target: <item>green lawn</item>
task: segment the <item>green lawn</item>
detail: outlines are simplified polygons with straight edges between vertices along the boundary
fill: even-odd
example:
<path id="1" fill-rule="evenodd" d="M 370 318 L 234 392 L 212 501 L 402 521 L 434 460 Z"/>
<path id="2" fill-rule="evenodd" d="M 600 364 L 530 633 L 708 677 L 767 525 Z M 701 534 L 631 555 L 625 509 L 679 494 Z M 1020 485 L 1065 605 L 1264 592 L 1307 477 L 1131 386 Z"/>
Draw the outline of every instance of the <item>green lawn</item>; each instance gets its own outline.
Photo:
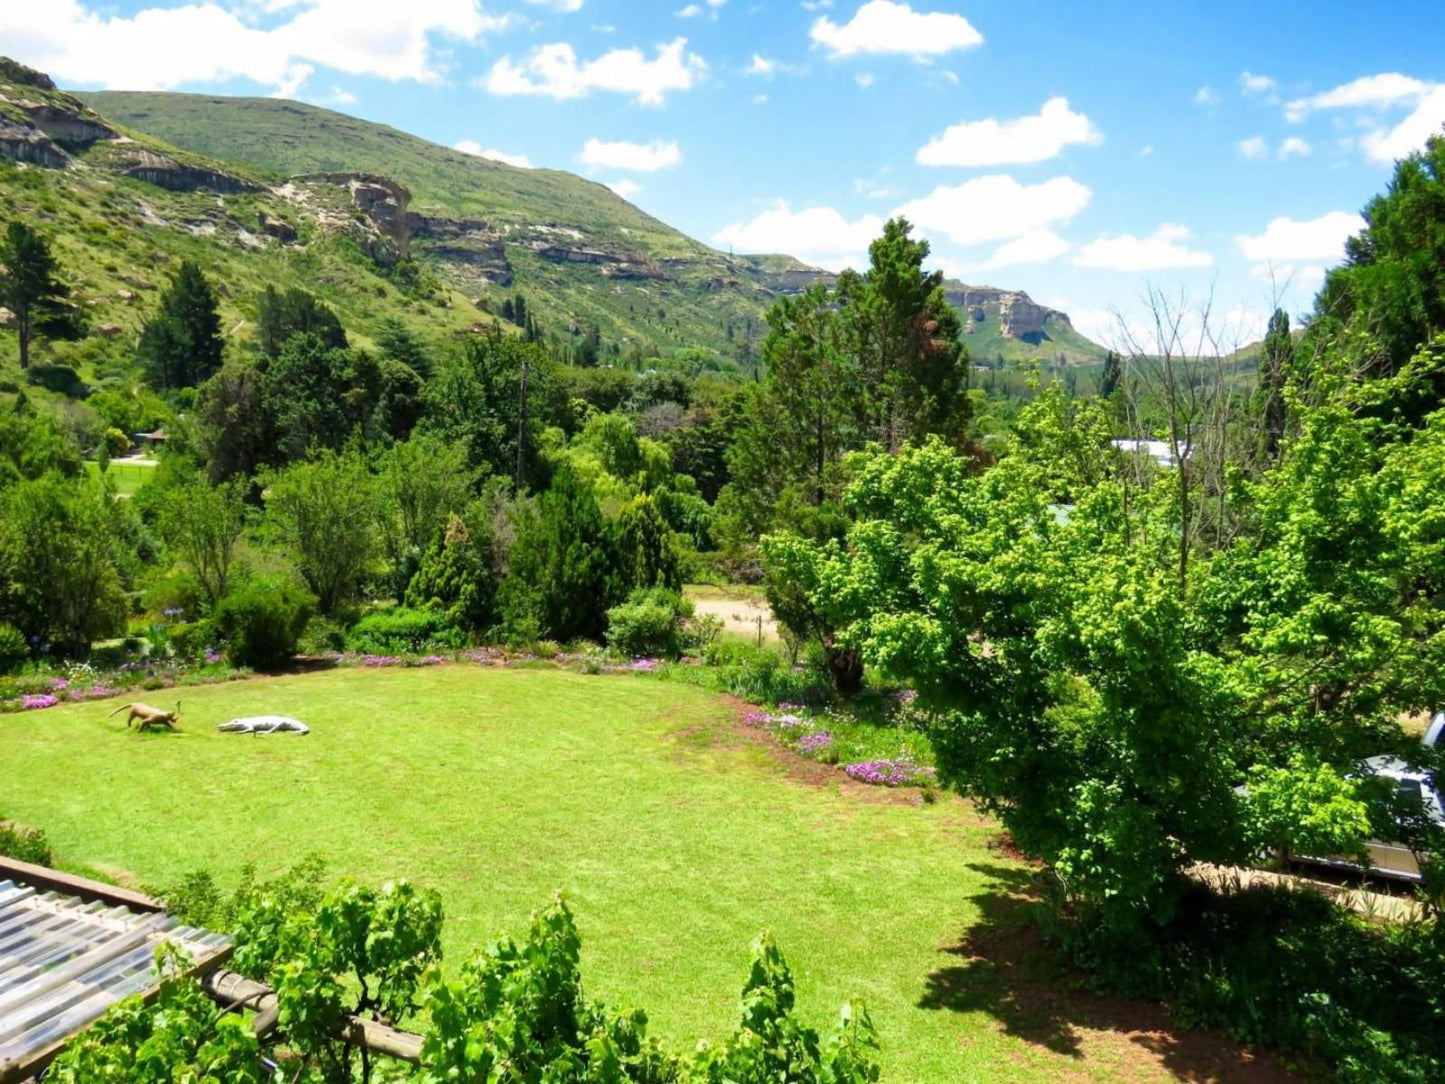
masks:
<path id="1" fill-rule="evenodd" d="M 117 495 L 128 497 L 132 495 L 153 478 L 154 464 L 143 465 L 112 460 L 107 466 L 107 474 L 114 481 Z M 86 470 L 94 477 L 98 477 L 100 473 L 99 463 L 88 459 L 85 463 Z"/>
<path id="2" fill-rule="evenodd" d="M 403 875 L 442 891 L 448 915 L 447 950 L 452 961 L 500 929 L 517 933 L 555 887 L 568 893 L 583 934 L 590 993 L 646 1007 L 660 1032 L 680 1043 L 721 1034 L 732 1021 L 752 937 L 771 927 L 795 969 L 802 1011 L 816 1024 L 830 1023 L 846 995 L 864 997 L 882 1036 L 886 1081 L 1176 1080 L 1180 1053 L 1143 1046 L 1119 1024 L 1028 1007 L 995 964 L 975 964 L 947 950 L 1001 909 L 1000 886 L 1021 880 L 1020 867 L 987 850 L 994 830 L 961 801 L 915 806 L 901 796 L 854 789 L 834 773 L 808 779 L 770 747 L 737 735 L 733 705 L 689 686 L 640 677 L 588 677 L 562 671 L 450 667 L 379 671 L 343 670 L 150 694 L 153 703 L 183 698 L 183 736 L 137 735 L 107 716 L 115 701 L 0 716 L 0 813 L 44 830 L 65 862 L 153 885 L 203 865 L 228 878 L 247 860 L 271 873 L 319 849 L 339 871 L 373 882 Z M 313 727 L 310 736 L 223 737 L 215 725 L 233 715 L 266 712 L 294 713 Z M 1211 1079 L 1186 1058 L 1190 1079 Z"/>

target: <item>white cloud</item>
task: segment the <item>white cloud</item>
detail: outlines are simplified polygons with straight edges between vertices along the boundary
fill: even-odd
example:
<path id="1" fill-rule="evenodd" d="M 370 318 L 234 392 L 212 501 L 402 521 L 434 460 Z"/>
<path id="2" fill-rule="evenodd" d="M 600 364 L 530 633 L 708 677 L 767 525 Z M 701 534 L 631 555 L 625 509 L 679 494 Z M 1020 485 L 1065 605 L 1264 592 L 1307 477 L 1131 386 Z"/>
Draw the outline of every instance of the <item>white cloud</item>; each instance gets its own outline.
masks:
<path id="1" fill-rule="evenodd" d="M 917 152 L 916 159 L 922 165 L 967 167 L 1040 162 L 1056 157 L 1066 146 L 1074 144 L 1097 145 L 1104 138 L 1084 114 L 1071 111 L 1065 97 L 1055 97 L 1045 102 L 1037 114 L 1000 122 L 991 118 L 952 125 Z"/>
<path id="2" fill-rule="evenodd" d="M 876 77 L 871 73 L 860 73 L 855 76 L 855 82 L 860 89 L 867 89 L 872 87 L 876 81 Z"/>
<path id="3" fill-rule="evenodd" d="M 669 92 L 690 90 L 703 77 L 707 66 L 701 57 L 686 50 L 687 39 L 681 37 L 658 47 L 655 58 L 649 61 L 639 48 L 614 49 L 593 60 L 580 62 L 571 44 L 559 43 L 536 47 L 519 65 L 508 56 L 497 61 L 481 84 L 495 95 L 544 95 L 561 101 L 583 97 L 596 90 L 632 95 L 642 104 L 661 105 Z"/>
<path id="4" fill-rule="evenodd" d="M 1021 184 L 1008 175 L 990 175 L 972 179 L 956 186 L 940 186 L 927 196 L 906 203 L 896 210 L 925 231 L 945 236 L 961 246 L 1011 240 L 1069 221 L 1087 206 L 1092 196 L 1091 189 L 1070 178 L 1061 176 L 1033 185 Z"/>
<path id="5" fill-rule="evenodd" d="M 526 0 L 531 4 L 537 6 L 546 6 L 565 13 L 574 13 L 581 10 L 584 4 L 584 0 Z"/>
<path id="6" fill-rule="evenodd" d="M 1241 156 L 1247 159 L 1257 160 L 1265 157 L 1269 154 L 1268 144 L 1262 136 L 1254 136 L 1240 141 L 1237 146 Z"/>
<path id="7" fill-rule="evenodd" d="M 748 76 L 769 79 L 776 75 L 782 74 L 789 75 L 799 75 L 805 73 L 807 69 L 802 66 L 789 64 L 784 62 L 758 53 L 754 53 L 748 66 L 743 73 Z"/>
<path id="8" fill-rule="evenodd" d="M 1000 246 L 987 260 L 975 265 L 969 269 L 984 271 L 1010 266 L 1047 263 L 1056 259 L 1068 252 L 1072 246 L 1066 240 L 1049 229 L 1034 231 Z"/>
<path id="9" fill-rule="evenodd" d="M 682 158 L 680 147 L 675 141 L 654 140 L 645 144 L 623 141 L 607 142 L 593 138 L 586 140 L 580 156 L 583 163 L 591 169 L 614 169 L 638 172 L 653 172 L 674 167 L 680 163 Z"/>
<path id="10" fill-rule="evenodd" d="M 1442 135 L 1442 128 L 1445 124 L 1445 84 L 1434 88 L 1421 99 L 1416 107 L 1405 119 L 1388 131 L 1376 131 L 1366 134 L 1361 141 L 1367 156 L 1373 161 L 1389 164 L 1415 151 L 1423 149 L 1429 136 Z"/>
<path id="11" fill-rule="evenodd" d="M 492 148 L 483 148 L 481 144 L 473 140 L 461 140 L 453 145 L 453 149 L 471 155 L 506 164 L 517 168 L 528 169 L 534 168 L 527 155 L 511 154 Z"/>
<path id="12" fill-rule="evenodd" d="M 1292 121 L 1298 121 L 1313 110 L 1344 108 L 1385 107 L 1412 102 L 1421 98 L 1431 89 L 1431 85 L 1415 78 L 1398 73 L 1384 73 L 1362 77 L 1315 95 L 1290 101 L 1286 106 L 1286 117 Z"/>
<path id="13" fill-rule="evenodd" d="M 608 183 L 607 187 L 623 199 L 631 201 L 642 191 L 642 186 L 631 179 L 622 179 Z"/>
<path id="14" fill-rule="evenodd" d="M 266 10 L 285 19 L 264 29 L 248 24 L 234 9 L 211 0 L 170 7 L 148 7 L 124 17 L 78 0 L 46 0 L 40 3 L 0 3 L 0 38 L 9 52 L 73 85 L 152 90 L 246 78 L 263 86 L 295 94 L 314 66 L 394 80 L 438 81 L 444 70 L 436 49 L 437 39 L 472 43 L 509 24 L 509 17 L 484 14 L 480 0 L 413 0 L 402 6 L 386 0 L 279 0 Z"/>
<path id="15" fill-rule="evenodd" d="M 810 37 L 817 44 L 826 48 L 834 59 L 866 54 L 899 54 L 919 59 L 943 55 L 952 51 L 977 46 L 983 42 L 983 36 L 962 15 L 940 12 L 926 13 L 914 11 L 910 5 L 889 0 L 870 0 L 858 9 L 851 21 L 841 25 L 824 16 L 817 19 L 810 30 Z"/>
<path id="16" fill-rule="evenodd" d="M 1282 293 L 1288 288 L 1296 288 L 1310 295 L 1314 294 L 1323 283 L 1326 275 L 1326 269 L 1323 265 L 1311 264 L 1300 266 L 1292 264 L 1259 263 L 1252 266 L 1250 270 L 1251 277 L 1270 283 L 1273 289 Z"/>
<path id="17" fill-rule="evenodd" d="M 706 0 L 706 7 L 697 3 L 690 3 L 675 13 L 679 18 L 693 18 L 707 15 L 715 21 L 718 17 L 718 10 L 726 4 L 726 0 Z"/>
<path id="18" fill-rule="evenodd" d="M 698 3 L 691 3 L 676 11 L 675 14 L 678 18 L 694 18 L 703 15 L 703 8 Z"/>
<path id="19" fill-rule="evenodd" d="M 859 257 L 882 231 L 884 220 L 876 215 L 865 215 L 851 222 L 833 207 L 813 207 L 794 212 L 785 201 L 780 200 L 748 222 L 730 224 L 713 236 L 714 243 L 744 253 L 787 253 L 832 270 L 862 266 L 865 261 Z"/>
<path id="20" fill-rule="evenodd" d="M 1278 152 L 1279 158 L 1283 160 L 1293 157 L 1304 157 L 1312 154 L 1312 147 L 1307 141 L 1299 137 L 1292 136 L 1286 138 L 1281 144 Z"/>
<path id="21" fill-rule="evenodd" d="M 1218 94 L 1210 87 L 1206 85 L 1198 88 L 1193 97 L 1194 104 L 1205 105 L 1209 105 L 1218 101 Z"/>
<path id="22" fill-rule="evenodd" d="M 1345 240 L 1365 227 L 1365 222 L 1359 215 L 1337 210 L 1310 220 L 1299 221 L 1283 216 L 1272 219 L 1260 235 L 1242 235 L 1235 238 L 1245 258 L 1258 264 L 1287 263 L 1302 261 L 1334 261 L 1343 257 Z"/>
<path id="23" fill-rule="evenodd" d="M 1242 92 L 1247 95 L 1264 93 L 1274 89 L 1277 81 L 1268 76 L 1255 74 L 1246 70 L 1239 75 L 1238 83 Z"/>
<path id="24" fill-rule="evenodd" d="M 1152 144 L 1146 145 L 1141 148 L 1138 153 L 1140 157 L 1148 157 L 1152 156 L 1154 152 L 1154 148 Z"/>
<path id="25" fill-rule="evenodd" d="M 1192 233 L 1186 226 L 1165 222 L 1152 234 L 1143 238 L 1130 234 L 1101 237 L 1083 246 L 1073 262 L 1078 266 L 1123 271 L 1152 271 L 1204 267 L 1211 266 L 1214 261 L 1211 254 L 1187 247 Z"/>

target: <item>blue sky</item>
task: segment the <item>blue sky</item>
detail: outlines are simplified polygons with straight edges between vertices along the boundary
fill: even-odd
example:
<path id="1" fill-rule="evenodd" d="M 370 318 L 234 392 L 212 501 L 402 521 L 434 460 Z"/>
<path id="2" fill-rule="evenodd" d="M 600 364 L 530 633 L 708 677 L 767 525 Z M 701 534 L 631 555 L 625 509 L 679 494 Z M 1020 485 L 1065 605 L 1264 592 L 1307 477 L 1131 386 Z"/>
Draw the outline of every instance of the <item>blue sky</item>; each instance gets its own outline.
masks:
<path id="1" fill-rule="evenodd" d="M 1255 337 L 1278 292 L 1287 310 L 1302 312 L 1365 202 L 1389 181 L 1391 162 L 1445 124 L 1445 22 L 1432 2 L 1117 3 L 894 0 L 671 0 L 119 0 L 0 0 L 0 50 L 51 72 L 66 86 L 289 95 L 393 125 L 441 143 L 595 176 L 661 219 L 724 249 L 785 251 L 833 269 L 859 261 L 880 221 L 902 209 L 933 242 L 938 264 L 964 280 L 1020 289 L 1071 312 L 1080 328 L 1102 340 L 1118 335 L 1113 310 L 1136 322 L 1148 285 L 1199 304 L 1211 294 L 1222 339 Z"/>

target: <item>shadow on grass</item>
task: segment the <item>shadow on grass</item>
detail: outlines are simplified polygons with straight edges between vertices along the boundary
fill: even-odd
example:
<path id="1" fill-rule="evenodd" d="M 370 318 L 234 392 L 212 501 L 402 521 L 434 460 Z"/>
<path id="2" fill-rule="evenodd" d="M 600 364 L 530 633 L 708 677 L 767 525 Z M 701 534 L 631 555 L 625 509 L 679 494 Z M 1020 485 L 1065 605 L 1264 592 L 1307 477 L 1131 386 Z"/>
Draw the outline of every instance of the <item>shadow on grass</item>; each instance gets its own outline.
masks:
<path id="1" fill-rule="evenodd" d="M 1039 904 L 1041 895 L 1033 870 L 977 862 L 969 867 L 991 879 L 986 892 L 974 898 L 982 916 L 960 943 L 942 950 L 959 961 L 941 966 L 928 975 L 920 1007 L 928 1010 L 987 1014 L 997 1020 L 1006 1034 L 1082 1064 L 1095 1059 L 1132 1079 L 1163 1070 L 1177 1080 L 1192 1082 L 1225 1081 L 1271 1082 L 1299 1079 L 1271 1057 L 1254 1054 L 1220 1034 L 1186 1030 L 1175 1025 L 1161 1005 L 1099 994 L 1089 989 L 1084 976 L 1066 969 L 1044 943 L 1029 914 Z"/>

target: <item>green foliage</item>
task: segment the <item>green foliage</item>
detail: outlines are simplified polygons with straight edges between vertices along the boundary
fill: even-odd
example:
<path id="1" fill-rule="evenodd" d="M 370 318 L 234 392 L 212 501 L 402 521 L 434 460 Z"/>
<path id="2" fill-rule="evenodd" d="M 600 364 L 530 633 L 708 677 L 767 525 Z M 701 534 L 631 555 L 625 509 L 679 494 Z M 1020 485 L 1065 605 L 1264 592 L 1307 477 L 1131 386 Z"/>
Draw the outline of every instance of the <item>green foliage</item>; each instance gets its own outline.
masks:
<path id="1" fill-rule="evenodd" d="M 469 506 L 464 516 L 452 516 L 444 534 L 427 551 L 406 590 L 406 605 L 416 608 L 429 607 L 443 609 L 449 623 L 459 629 L 479 632 L 492 626 L 499 619 L 498 591 L 502 576 L 501 562 L 505 554 L 498 538 L 498 529 L 506 524 L 507 510 L 498 486 L 487 489 L 487 498 Z"/>
<path id="2" fill-rule="evenodd" d="M 447 444 L 432 434 L 420 434 L 391 446 L 376 459 L 377 474 L 379 534 L 391 566 L 393 594 L 402 596 L 426 552 L 439 542 L 451 516 L 466 506 L 475 477 L 467 463 L 465 448 Z"/>
<path id="3" fill-rule="evenodd" d="M 607 613 L 607 643 L 614 649 L 633 657 L 650 656 L 677 657 L 684 648 L 687 623 L 694 613 L 693 606 L 676 591 L 662 587 L 633 589 L 625 604 L 610 609 Z"/>
<path id="4" fill-rule="evenodd" d="M 297 463 L 265 477 L 267 515 L 298 558 L 298 570 L 326 616 L 334 615 L 340 605 L 355 598 L 369 563 L 377 552 L 375 486 L 364 459 L 354 450 L 339 455 L 328 451 L 309 461 Z"/>
<path id="5" fill-rule="evenodd" d="M 465 645 L 465 634 L 451 624 L 446 613 L 438 610 L 399 607 L 372 613 L 363 618 L 347 634 L 346 645 L 349 650 L 373 654 L 422 653 L 429 650 L 459 647 Z"/>
<path id="6" fill-rule="evenodd" d="M 25 377 L 28 384 L 48 390 L 72 399 L 85 399 L 91 391 L 72 366 L 61 364 L 34 364 L 26 372 Z"/>
<path id="7" fill-rule="evenodd" d="M 0 619 L 9 622 L 26 636 L 76 654 L 88 651 L 92 640 L 114 635 L 123 630 L 126 611 L 124 588 L 118 565 L 129 540 L 122 525 L 123 511 L 99 485 L 66 480 L 51 473 L 33 481 L 20 481 L 0 494 Z"/>
<path id="8" fill-rule="evenodd" d="M 0 241 L 0 264 L 6 269 L 0 275 L 0 305 L 12 311 L 19 342 L 20 365 L 23 370 L 29 366 L 31 339 L 38 334 L 58 338 L 75 338 L 81 325 L 76 311 L 65 305 L 70 290 L 58 277 L 58 267 L 46 238 L 21 220 L 10 220 Z"/>
<path id="9" fill-rule="evenodd" d="M 110 1008 L 103 1018 L 67 1046 L 47 1073 L 47 1079 L 62 1084 L 176 1084 L 179 1080 L 201 1084 L 260 1084 L 267 1079 L 260 1060 L 261 1048 L 248 1023 L 238 1015 L 220 1014 L 196 980 L 178 976 L 188 962 L 167 945 L 157 952 L 156 971 L 162 980 L 155 1006 L 147 1005 L 138 997 L 129 998 Z"/>
<path id="10" fill-rule="evenodd" d="M 312 335 L 323 352 L 347 350 L 347 336 L 338 318 L 331 308 L 306 291 L 296 288 L 280 290 L 268 284 L 259 298 L 256 320 L 257 327 L 256 346 L 262 355 L 271 359 L 277 359 L 295 335 Z M 391 337 L 395 338 L 394 325 Z"/>
<path id="11" fill-rule="evenodd" d="M 1388 190 L 1370 201 L 1363 213 L 1367 228 L 1346 243 L 1346 263 L 1330 272 L 1316 302 L 1316 318 L 1311 328 L 1311 339 L 1322 348 L 1346 326 L 1365 332 L 1377 346 L 1370 359 L 1376 372 L 1386 376 L 1401 370 L 1424 342 L 1445 329 L 1445 203 L 1445 138 L 1434 135 L 1424 149 L 1398 162 Z M 1409 410 L 1417 419 L 1440 405 L 1443 382 L 1433 382 L 1425 399 Z"/>
<path id="12" fill-rule="evenodd" d="M 679 555 L 673 532 L 660 510 L 658 500 L 645 494 L 635 498 L 622 508 L 617 521 L 618 554 L 622 574 L 628 584 L 646 587 L 656 586 L 679 590 L 682 585 Z"/>
<path id="13" fill-rule="evenodd" d="M 286 581 L 256 582 L 239 588 L 220 602 L 213 617 L 215 628 L 225 643 L 227 656 L 232 665 L 260 670 L 271 670 L 286 665 L 294 655 L 300 639 L 315 610 L 315 598 Z"/>
<path id="14" fill-rule="evenodd" d="M 167 543 L 191 570 L 209 605 L 214 606 L 229 590 L 236 546 L 246 525 L 248 510 L 244 500 L 246 487 L 242 481 L 233 479 L 213 486 L 202 480 L 166 488 L 157 509 L 159 528 Z"/>
<path id="15" fill-rule="evenodd" d="M 514 631 L 535 629 L 532 640 L 544 636 L 564 641 L 581 638 L 600 640 L 604 631 L 607 609 L 619 601 L 629 585 L 618 569 L 616 530 L 603 516 L 591 489 L 566 462 L 558 466 L 550 486 L 538 499 L 535 511 L 522 519 L 511 555 L 510 571 L 502 586 L 504 618 Z"/>
<path id="16" fill-rule="evenodd" d="M 0 622 L 0 675 L 15 672 L 29 657 L 29 649 L 24 634 L 12 624 Z"/>
<path id="17" fill-rule="evenodd" d="M 31 864 L 50 867 L 54 864 L 54 854 L 43 830 L 25 828 L 0 821 L 0 855 Z"/>
<path id="18" fill-rule="evenodd" d="M 154 387 L 167 389 L 197 386 L 221 367 L 223 344 L 220 331 L 219 302 L 214 289 L 194 260 L 185 260 L 161 298 L 160 311 L 144 326 L 138 349 L 147 381 Z"/>

